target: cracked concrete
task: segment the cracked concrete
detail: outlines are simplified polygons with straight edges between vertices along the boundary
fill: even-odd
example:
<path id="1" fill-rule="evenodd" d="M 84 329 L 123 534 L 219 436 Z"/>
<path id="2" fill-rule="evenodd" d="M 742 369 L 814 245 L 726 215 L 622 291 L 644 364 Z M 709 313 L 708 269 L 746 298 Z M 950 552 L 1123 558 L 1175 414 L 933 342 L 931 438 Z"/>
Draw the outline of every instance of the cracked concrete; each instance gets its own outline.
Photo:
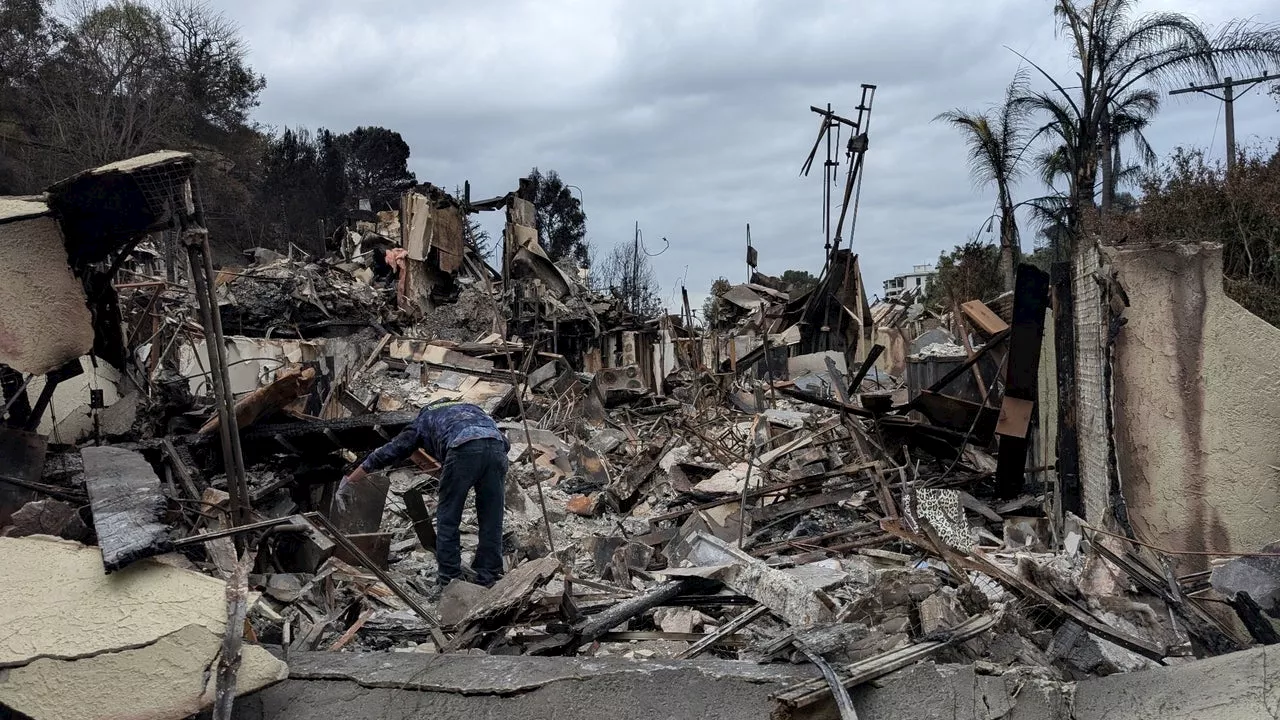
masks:
<path id="1" fill-rule="evenodd" d="M 291 678 L 237 702 L 236 720 L 303 720 L 337 718 L 348 720 L 395 720 L 439 716 L 482 720 L 517 717 L 534 720 L 573 717 L 603 720 L 719 718 L 741 719 L 779 717 L 769 695 L 817 674 L 813 667 L 711 660 L 683 661 L 641 661 L 618 658 L 544 658 L 453 655 L 302 653 L 291 657 Z M 887 720 L 1237 720 L 1280 717 L 1280 645 L 1162 668 L 1072 683 L 1049 680 L 1033 667 L 998 675 L 980 674 L 975 666 L 920 663 L 853 690 L 851 696 L 860 717 Z M 796 718 L 837 718 L 833 703 L 807 709 Z"/>
<path id="2" fill-rule="evenodd" d="M 1280 717 L 1280 646 L 1267 646 L 1165 668 L 1083 681 L 1077 684 L 1073 720 L 1135 720 L 1153 718 L 1161 720 L 1256 720 Z"/>
<path id="3" fill-rule="evenodd" d="M 22 667 L 0 670 L 0 696 L 4 703 L 34 718 L 129 718 L 133 720 L 179 718 L 194 714 L 213 702 L 215 686 L 213 673 L 209 671 L 217 655 L 220 639 L 202 625 L 192 624 L 142 647 L 120 651 L 107 651 L 94 655 L 91 662 L 38 659 Z M 258 688 L 283 679 L 283 665 L 261 647 L 245 645 L 237 685 L 240 690 Z"/>
<path id="4" fill-rule="evenodd" d="M 734 719 L 769 716 L 768 694 L 815 675 L 811 667 L 765 666 L 729 661 L 638 661 L 619 658 L 546 658 L 456 655 L 366 654 L 304 653 L 290 656 L 292 679 L 237 702 L 235 717 L 241 720 L 328 718 L 393 720 L 423 717 L 465 717 L 475 720 L 519 717 L 525 720 L 576 717 L 607 718 L 679 718 Z"/>
<path id="5" fill-rule="evenodd" d="M 36 719 L 81 720 L 108 718 L 160 720 L 190 716 L 213 701 L 213 687 L 208 670 L 215 660 L 226 625 L 225 585 L 219 580 L 153 561 L 141 561 L 110 575 L 104 574 L 100 549 L 39 534 L 23 538 L 0 538 L 0 703 Z M 260 647 L 245 645 L 237 689 L 243 694 L 286 678 L 287 667 Z"/>

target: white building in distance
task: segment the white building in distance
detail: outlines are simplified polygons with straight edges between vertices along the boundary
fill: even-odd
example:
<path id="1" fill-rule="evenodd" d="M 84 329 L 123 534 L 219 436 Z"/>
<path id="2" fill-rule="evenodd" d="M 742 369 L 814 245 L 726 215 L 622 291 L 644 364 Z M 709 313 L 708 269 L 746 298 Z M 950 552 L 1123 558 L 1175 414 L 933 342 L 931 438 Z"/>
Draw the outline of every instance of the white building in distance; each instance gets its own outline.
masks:
<path id="1" fill-rule="evenodd" d="M 914 265 L 910 273 L 901 274 L 884 281 L 884 299 L 888 300 L 896 297 L 908 289 L 914 290 L 918 289 L 921 294 L 927 291 L 937 271 L 930 263 L 922 265 Z"/>

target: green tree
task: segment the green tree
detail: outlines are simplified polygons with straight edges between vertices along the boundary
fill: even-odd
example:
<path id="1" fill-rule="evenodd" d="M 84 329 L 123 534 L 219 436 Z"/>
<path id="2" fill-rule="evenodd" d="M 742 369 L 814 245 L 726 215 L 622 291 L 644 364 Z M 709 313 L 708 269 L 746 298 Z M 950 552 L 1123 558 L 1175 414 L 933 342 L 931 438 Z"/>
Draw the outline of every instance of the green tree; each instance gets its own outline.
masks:
<path id="1" fill-rule="evenodd" d="M 343 212 L 349 205 L 350 190 L 347 169 L 348 164 L 343 143 L 339 137 L 327 129 L 321 128 L 317 134 L 317 168 L 322 196 L 327 209 L 325 215 L 330 220 L 335 223 L 341 219 Z"/>
<path id="2" fill-rule="evenodd" d="M 937 274 L 928 288 L 925 299 L 926 305 L 949 311 L 954 305 L 976 299 L 985 300 L 999 294 L 998 288 L 1002 286 L 1002 275 L 1000 267 L 1000 247 L 974 239 L 955 247 L 953 251 L 940 254 L 937 265 Z"/>
<path id="3" fill-rule="evenodd" d="M 466 214 L 463 230 L 465 243 L 470 247 L 481 257 L 487 260 L 493 260 L 495 249 L 490 234 L 472 214 Z M 465 205 L 466 196 L 462 187 L 455 187 L 454 196 L 460 205 Z"/>
<path id="4" fill-rule="evenodd" d="M 23 89 L 27 83 L 35 79 L 35 73 L 45 61 L 53 40 L 55 25 L 46 8 L 47 0 L 0 0 L 0 88 L 6 92 L 0 96 L 0 104 L 13 98 L 10 94 Z"/>
<path id="5" fill-rule="evenodd" d="M 1022 159 L 1028 139 L 1026 126 L 1027 106 L 1022 100 L 1027 91 L 1027 76 L 1020 72 L 1006 89 L 1004 101 L 994 108 L 983 112 L 954 110 L 942 113 L 934 120 L 943 120 L 961 131 L 968 146 L 970 169 L 975 182 L 982 187 L 994 186 L 997 192 L 996 205 L 999 213 L 1001 287 L 1013 289 L 1016 265 L 1021 251 L 1015 211 L 1016 207 L 1012 197 L 1012 187 L 1023 171 Z"/>
<path id="6" fill-rule="evenodd" d="M 580 265 L 590 265 L 591 252 L 586 240 L 586 216 L 580 201 L 554 170 L 543 172 L 534 166 L 528 176 L 534 187 L 534 202 L 540 244 L 551 259 L 556 262 L 568 258 Z"/>
<path id="7" fill-rule="evenodd" d="M 410 148 L 399 133 L 382 127 L 359 127 L 351 132 L 338 137 L 338 143 L 342 150 L 346 163 L 347 185 L 353 199 L 368 198 L 375 210 L 385 209 L 397 202 L 402 192 L 416 184 L 415 174 L 407 169 Z"/>
<path id="8" fill-rule="evenodd" d="M 787 270 L 782 274 L 780 278 L 785 285 L 790 296 L 795 297 L 802 295 L 817 286 L 819 279 L 807 271 L 803 270 Z"/>
<path id="9" fill-rule="evenodd" d="M 1060 140 L 1064 150 L 1060 161 L 1069 174 L 1065 219 L 1070 238 L 1078 237 L 1083 214 L 1094 207 L 1101 188 L 1101 210 L 1110 210 L 1116 195 L 1114 152 L 1122 128 L 1115 126 L 1116 110 L 1147 85 L 1166 86 L 1217 77 L 1220 72 L 1258 72 L 1280 60 L 1280 30 L 1243 20 L 1229 22 L 1214 35 L 1207 27 L 1179 13 L 1158 12 L 1135 17 L 1136 0 L 1056 0 L 1054 12 L 1079 67 L 1068 82 L 1060 82 L 1033 62 L 1032 66 L 1052 85 L 1049 91 L 1031 94 L 1047 121 L 1041 132 Z"/>
<path id="10" fill-rule="evenodd" d="M 322 168 L 325 164 L 318 144 L 310 131 L 300 128 L 286 130 L 277 137 L 271 138 L 266 145 L 262 164 L 263 174 L 258 201 L 265 215 L 266 236 L 272 238 L 276 247 L 283 250 L 289 242 L 296 242 L 305 247 L 310 246 L 305 239 L 317 237 L 318 223 L 330 215 L 331 209 L 326 200 Z"/>
<path id="11" fill-rule="evenodd" d="M 723 327 L 726 319 L 724 309 L 724 301 L 720 298 L 733 287 L 730 281 L 723 276 L 713 281 L 708 295 L 703 304 L 702 314 L 705 325 L 709 328 L 718 329 Z"/>

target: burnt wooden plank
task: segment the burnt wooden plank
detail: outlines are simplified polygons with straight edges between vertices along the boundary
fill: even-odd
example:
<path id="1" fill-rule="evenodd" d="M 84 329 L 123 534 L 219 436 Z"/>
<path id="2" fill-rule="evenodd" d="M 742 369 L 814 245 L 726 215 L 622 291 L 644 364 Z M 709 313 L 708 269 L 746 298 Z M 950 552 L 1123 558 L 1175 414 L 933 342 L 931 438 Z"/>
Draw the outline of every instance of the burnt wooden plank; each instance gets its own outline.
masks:
<path id="1" fill-rule="evenodd" d="M 1038 374 L 1049 288 L 1049 276 L 1035 267 L 1025 263 L 1018 266 L 1014 298 L 1013 323 L 1010 332 L 1003 414 L 1025 416 L 1025 424 L 1013 420 L 998 429 L 1000 449 L 996 476 L 998 495 L 1004 499 L 1016 498 L 1026 480 L 1026 458 L 1030 443 L 1028 429 L 1037 399 Z"/>
<path id="2" fill-rule="evenodd" d="M 86 487 L 106 573 L 120 569 L 137 560 L 165 553 L 172 548 L 171 528 L 163 522 L 167 501 L 161 490 L 161 482 L 152 467 L 141 454 L 116 447 L 89 447 L 82 450 Z"/>
<path id="3" fill-rule="evenodd" d="M 1062 511 L 1073 513 L 1090 522 L 1099 522 L 1100 518 L 1086 515 L 1079 469 L 1079 447 L 1075 398 L 1076 392 L 1074 301 L 1072 290 L 1072 267 L 1070 262 L 1055 262 L 1052 267 L 1055 364 L 1058 389 L 1058 418 L 1056 444 L 1056 466 L 1061 497 Z"/>
<path id="4" fill-rule="evenodd" d="M 749 511 L 752 521 L 760 522 L 841 502 L 851 499 L 854 495 L 854 489 L 843 489 L 770 504 Z"/>

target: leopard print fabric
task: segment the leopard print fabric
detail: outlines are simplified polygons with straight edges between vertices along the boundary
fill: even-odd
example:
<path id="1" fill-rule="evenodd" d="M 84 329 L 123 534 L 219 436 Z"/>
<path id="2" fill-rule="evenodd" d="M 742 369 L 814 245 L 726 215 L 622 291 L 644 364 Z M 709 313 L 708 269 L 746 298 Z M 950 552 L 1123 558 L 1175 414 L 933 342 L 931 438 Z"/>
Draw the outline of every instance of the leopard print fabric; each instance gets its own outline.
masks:
<path id="1" fill-rule="evenodd" d="M 960 498 L 959 491 L 944 489 L 921 488 L 910 488 L 904 503 L 908 523 L 914 531 L 920 532 L 920 520 L 927 521 L 946 545 L 961 552 L 969 553 L 975 546 Z"/>

